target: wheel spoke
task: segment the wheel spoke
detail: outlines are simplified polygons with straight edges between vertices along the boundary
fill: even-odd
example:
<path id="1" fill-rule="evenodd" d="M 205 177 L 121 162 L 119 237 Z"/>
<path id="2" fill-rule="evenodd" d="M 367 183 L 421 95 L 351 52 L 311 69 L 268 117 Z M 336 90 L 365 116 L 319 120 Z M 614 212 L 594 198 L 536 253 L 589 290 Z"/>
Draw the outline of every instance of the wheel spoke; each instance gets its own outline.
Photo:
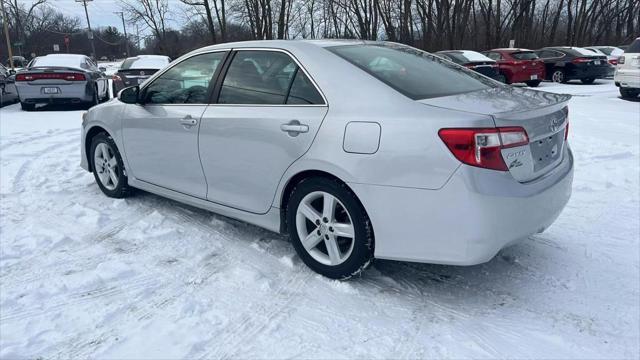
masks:
<path id="1" fill-rule="evenodd" d="M 114 171 L 109 171 L 108 173 L 109 177 L 111 180 L 114 186 L 117 186 L 118 180 L 118 178 Z"/>
<path id="2" fill-rule="evenodd" d="M 323 193 L 323 212 L 322 217 L 328 219 L 328 222 L 332 222 L 334 219 L 335 210 L 337 202 L 335 197 L 327 193 Z"/>
<path id="3" fill-rule="evenodd" d="M 302 242 L 302 243 L 306 250 L 309 251 L 317 246 L 322 240 L 322 236 L 317 234 L 317 230 L 313 230 Z"/>
<path id="4" fill-rule="evenodd" d="M 332 226 L 334 230 L 334 235 L 336 236 L 350 238 L 354 238 L 354 229 L 352 224 L 344 223 L 334 223 Z"/>
<path id="5" fill-rule="evenodd" d="M 100 179 L 103 185 L 105 186 L 107 185 L 109 180 L 109 175 L 105 172 L 107 171 L 101 171 L 103 172 L 98 171 L 98 176 Z"/>
<path id="6" fill-rule="evenodd" d="M 103 143 L 100 144 L 100 149 L 102 157 L 102 159 L 109 159 L 108 150 L 107 146 Z"/>
<path id="7" fill-rule="evenodd" d="M 112 157 L 112 158 L 108 160 L 108 164 L 111 169 L 114 170 L 117 164 L 117 160 L 115 156 Z"/>
<path id="8" fill-rule="evenodd" d="M 300 212 L 309 220 L 314 223 L 321 218 L 321 214 L 317 211 L 308 203 L 301 203 L 298 210 Z"/>
<path id="9" fill-rule="evenodd" d="M 332 265 L 341 263 L 340 262 L 340 251 L 336 240 L 334 236 L 330 236 L 328 240 L 325 240 L 325 242 L 329 257 L 330 260 Z"/>

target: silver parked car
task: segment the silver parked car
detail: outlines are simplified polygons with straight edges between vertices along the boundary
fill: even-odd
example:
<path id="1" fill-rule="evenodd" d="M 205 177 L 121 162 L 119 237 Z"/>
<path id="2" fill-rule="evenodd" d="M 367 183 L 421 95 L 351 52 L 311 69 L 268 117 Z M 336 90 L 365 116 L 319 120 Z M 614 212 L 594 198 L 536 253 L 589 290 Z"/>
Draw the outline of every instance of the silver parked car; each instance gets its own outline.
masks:
<path id="1" fill-rule="evenodd" d="M 65 54 L 52 54 L 36 58 L 29 63 L 27 67 L 19 72 L 16 76 L 16 84 L 22 108 L 27 111 L 33 110 L 37 104 L 83 104 L 89 108 L 108 98 L 108 81 L 103 72 L 94 61 L 85 55 Z"/>
<path id="2" fill-rule="evenodd" d="M 374 258 L 462 265 L 478 264 L 490 260 L 501 248 L 550 227 L 570 198 L 573 173 L 573 158 L 567 142 L 569 96 L 506 86 L 463 67 L 417 49 L 391 42 L 329 41 L 259 41 L 214 45 L 185 55 L 141 85 L 122 90 L 118 99 L 95 107 L 85 114 L 82 127 L 82 168 L 93 172 L 100 189 L 109 197 L 129 196 L 132 188 L 138 188 L 282 233 L 288 233 L 299 256 L 312 269 L 330 278 L 347 278 L 367 267 Z"/>
<path id="3" fill-rule="evenodd" d="M 6 67 L 0 64 L 0 107 L 5 105 L 12 104 L 18 101 L 18 97 L 17 90 L 15 84 L 15 72 L 6 68 Z"/>

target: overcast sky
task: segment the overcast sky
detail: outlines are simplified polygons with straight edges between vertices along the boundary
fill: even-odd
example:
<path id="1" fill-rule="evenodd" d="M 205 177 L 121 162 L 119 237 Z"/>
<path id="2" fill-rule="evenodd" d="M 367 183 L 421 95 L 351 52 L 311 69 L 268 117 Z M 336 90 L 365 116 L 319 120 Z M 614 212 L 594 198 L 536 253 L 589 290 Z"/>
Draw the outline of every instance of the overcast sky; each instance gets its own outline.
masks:
<path id="1" fill-rule="evenodd" d="M 122 22 L 119 14 L 113 14 L 116 12 L 121 11 L 120 0 L 94 0 L 88 2 L 88 11 L 92 27 L 115 26 L 122 32 Z M 83 25 L 86 26 L 86 19 L 82 3 L 74 0 L 47 0 L 48 4 L 70 16 L 78 16 L 81 20 Z M 169 0 L 170 4 L 177 14 L 176 18 L 183 19 L 184 17 L 179 0 Z M 128 29 L 132 34 L 134 31 L 134 26 L 127 24 Z M 30 4 L 34 0 L 20 0 L 18 1 Z M 175 23 L 171 25 L 177 27 Z M 143 31 L 142 27 L 140 30 Z"/>

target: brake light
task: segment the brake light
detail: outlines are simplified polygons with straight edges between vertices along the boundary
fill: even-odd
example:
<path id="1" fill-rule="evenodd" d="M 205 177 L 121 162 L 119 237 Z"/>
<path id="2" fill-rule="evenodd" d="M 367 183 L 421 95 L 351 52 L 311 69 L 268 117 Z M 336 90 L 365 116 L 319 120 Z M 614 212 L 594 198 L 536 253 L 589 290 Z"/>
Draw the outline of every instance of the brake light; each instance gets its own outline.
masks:
<path id="1" fill-rule="evenodd" d="M 625 64 L 625 56 L 620 56 L 618 59 L 617 63 L 620 64 Z"/>
<path id="2" fill-rule="evenodd" d="M 439 136 L 455 157 L 460 161 L 468 165 L 484 168 L 503 171 L 509 171 L 502 157 L 501 149 L 525 145 L 529 143 L 528 135 L 522 127 L 501 127 L 499 128 L 450 128 L 442 129 L 438 132 Z"/>
<path id="3" fill-rule="evenodd" d="M 121 77 L 117 75 L 113 75 L 112 78 L 113 81 L 122 81 L 122 78 Z"/>
<path id="4" fill-rule="evenodd" d="M 617 65 L 617 59 L 610 59 L 608 62 L 612 65 L 614 66 Z"/>
<path id="5" fill-rule="evenodd" d="M 472 69 L 476 67 L 475 65 L 469 64 L 467 64 L 463 65 L 467 68 Z"/>
<path id="6" fill-rule="evenodd" d="M 592 59 L 586 58 L 576 58 L 572 60 L 572 63 L 576 64 L 583 63 L 587 63 L 592 61 Z"/>
<path id="7" fill-rule="evenodd" d="M 86 79 L 85 75 L 80 73 L 35 73 L 31 74 L 20 74 L 16 75 L 16 81 L 23 81 L 46 80 L 56 80 L 79 81 L 85 81 Z"/>

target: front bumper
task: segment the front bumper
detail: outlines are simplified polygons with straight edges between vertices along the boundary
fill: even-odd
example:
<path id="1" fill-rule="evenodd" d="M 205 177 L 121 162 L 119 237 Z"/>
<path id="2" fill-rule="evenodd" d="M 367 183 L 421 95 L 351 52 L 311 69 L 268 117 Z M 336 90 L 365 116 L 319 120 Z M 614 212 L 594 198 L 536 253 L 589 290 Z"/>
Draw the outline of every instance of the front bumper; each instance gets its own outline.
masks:
<path id="1" fill-rule="evenodd" d="M 454 173 L 446 185 L 438 190 L 430 190 L 349 183 L 367 210 L 372 222 L 375 238 L 375 258 L 457 265 L 472 265 L 485 262 L 493 258 L 498 251 L 506 246 L 546 229 L 555 221 L 570 198 L 573 178 L 573 156 L 566 146 L 564 161 L 553 170 L 541 178 L 528 183 L 518 183 L 509 173 L 482 169 L 463 165 Z"/>

